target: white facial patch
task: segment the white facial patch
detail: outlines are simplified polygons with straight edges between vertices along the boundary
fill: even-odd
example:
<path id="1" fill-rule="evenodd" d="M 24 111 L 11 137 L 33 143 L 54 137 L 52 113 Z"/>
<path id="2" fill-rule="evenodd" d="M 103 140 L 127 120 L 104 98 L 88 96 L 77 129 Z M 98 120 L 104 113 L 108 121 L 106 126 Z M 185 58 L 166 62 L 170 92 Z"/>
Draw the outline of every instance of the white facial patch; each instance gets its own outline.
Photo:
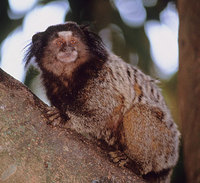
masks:
<path id="1" fill-rule="evenodd" d="M 66 40 L 66 41 L 70 39 L 71 36 L 72 38 L 72 31 L 61 31 L 63 32 L 58 32 L 58 36 Z"/>

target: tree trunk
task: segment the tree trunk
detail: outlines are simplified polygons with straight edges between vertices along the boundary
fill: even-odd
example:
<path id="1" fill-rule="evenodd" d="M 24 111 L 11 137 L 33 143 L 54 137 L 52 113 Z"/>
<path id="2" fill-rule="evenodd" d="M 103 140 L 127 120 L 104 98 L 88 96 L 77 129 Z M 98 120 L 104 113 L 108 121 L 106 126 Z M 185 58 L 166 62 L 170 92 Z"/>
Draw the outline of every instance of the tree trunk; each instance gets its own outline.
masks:
<path id="1" fill-rule="evenodd" d="M 129 182 L 144 182 L 143 180 L 127 169 L 119 167 L 108 161 L 107 154 L 97 146 L 80 135 L 72 131 L 60 128 L 53 128 L 46 124 L 46 120 L 43 116 L 47 106 L 36 97 L 22 84 L 12 78 L 0 69 L 0 182 L 7 183 L 74 183 L 94 183 Z"/>
<path id="2" fill-rule="evenodd" d="M 187 181 L 191 183 L 195 183 L 200 182 L 200 1 L 196 0 L 186 1 L 188 0 L 178 0 L 178 7 L 180 20 L 179 39 L 179 58 L 180 62 L 179 67 L 179 76 L 178 80 L 179 86 L 179 101 L 180 117 L 182 125 L 182 134 L 184 150 L 184 155 L 185 171 L 187 175 Z"/>

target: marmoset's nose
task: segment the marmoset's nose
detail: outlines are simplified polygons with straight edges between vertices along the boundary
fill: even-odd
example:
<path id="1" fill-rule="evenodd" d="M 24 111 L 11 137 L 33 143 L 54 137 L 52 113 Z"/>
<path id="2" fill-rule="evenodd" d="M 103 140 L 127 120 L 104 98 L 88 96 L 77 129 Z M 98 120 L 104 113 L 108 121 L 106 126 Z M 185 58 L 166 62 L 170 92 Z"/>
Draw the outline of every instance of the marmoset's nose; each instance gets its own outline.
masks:
<path id="1" fill-rule="evenodd" d="M 71 52 L 75 50 L 75 48 L 69 45 L 65 45 L 61 47 L 60 50 L 60 51 L 65 52 Z"/>
<path id="2" fill-rule="evenodd" d="M 70 51 L 68 52 L 73 51 L 75 50 L 75 45 L 70 42 L 63 42 L 61 46 L 60 44 L 60 51 Z"/>

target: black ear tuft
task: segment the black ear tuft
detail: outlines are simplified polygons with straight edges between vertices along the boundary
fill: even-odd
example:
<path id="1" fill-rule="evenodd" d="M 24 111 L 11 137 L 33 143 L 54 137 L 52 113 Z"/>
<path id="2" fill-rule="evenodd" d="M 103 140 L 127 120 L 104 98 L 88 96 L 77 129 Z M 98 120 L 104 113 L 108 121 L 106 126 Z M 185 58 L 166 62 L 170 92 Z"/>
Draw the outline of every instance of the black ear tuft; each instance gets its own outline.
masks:
<path id="1" fill-rule="evenodd" d="M 92 53 L 93 53 L 93 55 L 98 57 L 99 59 L 106 60 L 108 54 L 104 44 L 102 41 L 102 39 L 95 33 L 91 31 L 90 32 L 89 25 L 85 24 L 87 25 L 81 25 L 80 27 L 84 34 L 86 41 L 87 45 Z"/>

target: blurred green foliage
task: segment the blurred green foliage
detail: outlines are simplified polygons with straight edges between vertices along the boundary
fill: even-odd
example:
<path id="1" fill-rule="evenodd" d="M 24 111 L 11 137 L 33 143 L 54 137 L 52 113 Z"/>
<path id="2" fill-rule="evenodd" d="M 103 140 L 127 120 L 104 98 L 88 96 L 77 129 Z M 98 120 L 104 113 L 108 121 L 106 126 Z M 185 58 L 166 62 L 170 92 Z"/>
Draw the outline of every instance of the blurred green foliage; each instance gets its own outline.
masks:
<path id="1" fill-rule="evenodd" d="M 24 81 L 24 84 L 27 86 L 31 86 L 31 84 L 34 78 L 38 75 L 39 75 L 39 73 L 38 69 L 31 65 L 28 69 L 26 73 L 26 77 Z"/>

